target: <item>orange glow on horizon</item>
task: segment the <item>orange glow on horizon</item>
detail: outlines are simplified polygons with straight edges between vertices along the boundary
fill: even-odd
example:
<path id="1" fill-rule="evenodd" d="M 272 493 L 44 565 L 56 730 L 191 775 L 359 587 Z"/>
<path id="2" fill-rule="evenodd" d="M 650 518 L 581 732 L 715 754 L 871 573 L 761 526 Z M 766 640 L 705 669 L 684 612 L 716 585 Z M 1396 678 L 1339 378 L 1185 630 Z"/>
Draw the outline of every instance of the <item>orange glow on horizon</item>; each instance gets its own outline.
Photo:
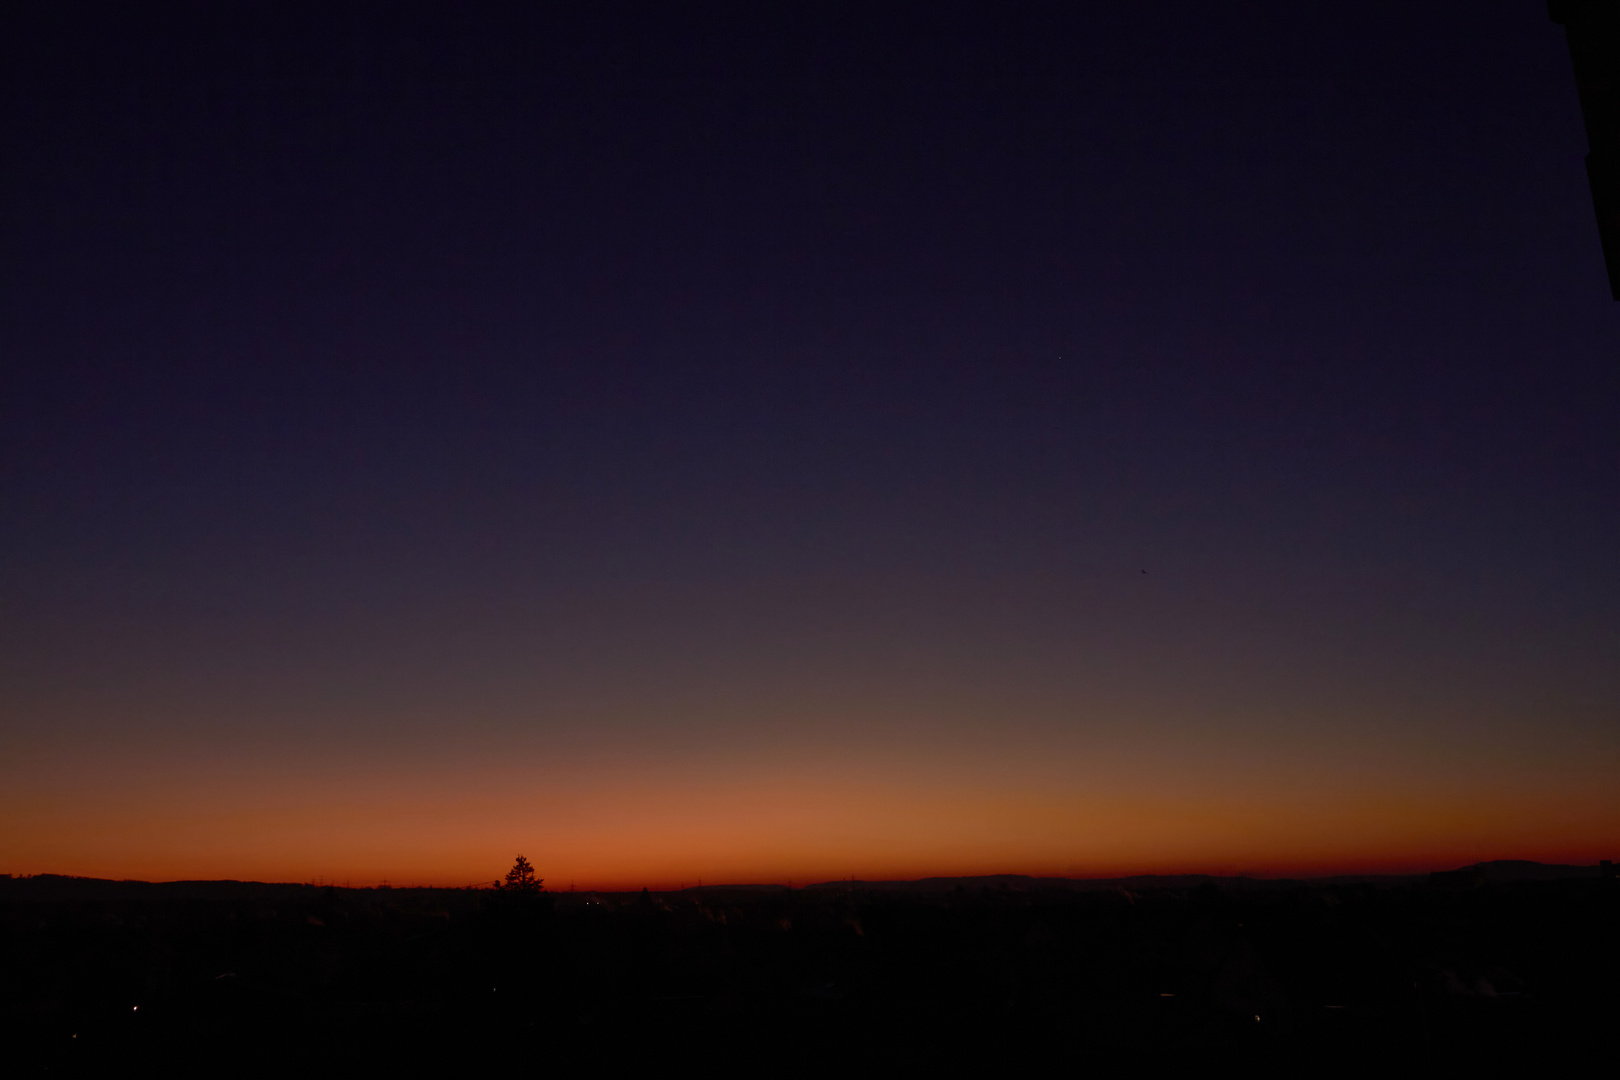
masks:
<path id="1" fill-rule="evenodd" d="M 11 828 L 0 851 L 5 871 L 151 880 L 221 879 L 441 886 L 488 884 L 522 851 L 553 889 L 673 888 L 698 883 L 805 883 L 853 878 L 872 880 L 1009 873 L 1074 878 L 1190 873 L 1276 877 L 1441 870 L 1500 857 L 1590 864 L 1620 848 L 1620 810 L 1601 792 L 1433 793 L 1338 790 L 1205 794 L 1046 793 L 912 784 L 881 787 L 784 775 L 773 780 L 711 784 L 662 783 L 517 793 L 400 790 L 389 785 L 320 794 L 268 784 L 172 790 L 162 797 L 106 790 L 70 801 L 8 796 L 3 803 Z"/>
<path id="2" fill-rule="evenodd" d="M 1003 874 L 1084 878 L 1193 873 L 1281 876 L 1422 872 L 1502 858 L 1588 864 L 1620 854 L 1620 803 L 1612 786 L 1613 738 L 1609 734 L 1541 725 L 1404 728 L 1392 723 L 1263 723 L 1235 717 L 1078 723 L 1023 716 L 969 715 L 928 722 L 855 711 L 795 728 L 758 721 L 653 729 L 599 720 L 569 742 L 555 731 L 477 733 L 447 725 L 391 728 L 385 741 L 266 741 L 244 750 L 233 731 L 172 732 L 143 741 L 81 738 L 67 724 L 13 745 L 0 766 L 0 872 L 160 880 L 207 879 L 458 886 L 490 883 L 522 852 L 552 888 L 631 889 L 710 883 L 796 883 Z"/>

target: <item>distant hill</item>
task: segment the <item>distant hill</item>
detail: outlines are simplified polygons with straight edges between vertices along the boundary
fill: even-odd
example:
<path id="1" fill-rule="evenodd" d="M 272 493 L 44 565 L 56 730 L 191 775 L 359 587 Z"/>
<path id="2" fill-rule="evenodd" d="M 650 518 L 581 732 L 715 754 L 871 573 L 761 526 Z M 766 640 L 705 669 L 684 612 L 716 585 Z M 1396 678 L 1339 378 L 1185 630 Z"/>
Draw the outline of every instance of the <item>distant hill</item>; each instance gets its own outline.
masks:
<path id="1" fill-rule="evenodd" d="M 102 901 L 184 899 L 223 900 L 284 900 L 304 896 L 317 896 L 325 887 L 310 884 L 250 882 L 232 880 L 152 882 L 132 880 L 114 880 L 51 874 L 41 874 L 27 877 L 0 877 L 0 899 L 16 901 L 41 900 L 57 901 L 68 900 Z"/>
<path id="2" fill-rule="evenodd" d="M 1139 875 L 1117 878 L 1087 878 L 1079 879 L 1017 875 L 984 875 L 959 877 L 938 877 L 912 880 L 874 881 L 851 879 L 813 884 L 805 887 L 814 890 L 855 890 L 936 894 L 960 889 L 972 891 L 990 889 L 1018 892 L 1055 890 L 1074 891 L 1104 891 L 1113 890 L 1140 891 L 1195 888 L 1207 884 L 1223 888 L 1252 889 L 1288 888 L 1306 884 L 1398 884 L 1423 882 L 1429 875 L 1347 875 L 1308 879 L 1273 879 L 1203 875 Z"/>
<path id="3" fill-rule="evenodd" d="M 1600 877 L 1602 867 L 1559 864 L 1545 864 L 1524 860 L 1493 860 L 1450 871 L 1435 872 L 1428 877 L 1437 884 L 1501 884 L 1515 882 L 1561 880 Z"/>
<path id="4" fill-rule="evenodd" d="M 1081 878 L 1037 877 L 1013 874 L 895 880 L 868 880 L 850 879 L 805 885 L 810 890 L 849 890 L 925 894 L 945 893 L 958 889 L 973 891 L 989 889 L 1017 892 L 1053 890 L 1093 891 L 1122 889 L 1130 892 L 1187 889 L 1209 884 L 1223 889 L 1262 890 L 1300 887 L 1304 885 L 1326 886 L 1362 884 L 1389 886 L 1430 882 L 1438 884 L 1477 883 L 1484 884 L 1595 878 L 1603 874 L 1600 866 L 1546 864 L 1525 860 L 1496 860 L 1449 871 L 1406 875 L 1338 875 L 1309 878 L 1265 878 L 1206 875 L 1139 875 L 1116 878 Z"/>

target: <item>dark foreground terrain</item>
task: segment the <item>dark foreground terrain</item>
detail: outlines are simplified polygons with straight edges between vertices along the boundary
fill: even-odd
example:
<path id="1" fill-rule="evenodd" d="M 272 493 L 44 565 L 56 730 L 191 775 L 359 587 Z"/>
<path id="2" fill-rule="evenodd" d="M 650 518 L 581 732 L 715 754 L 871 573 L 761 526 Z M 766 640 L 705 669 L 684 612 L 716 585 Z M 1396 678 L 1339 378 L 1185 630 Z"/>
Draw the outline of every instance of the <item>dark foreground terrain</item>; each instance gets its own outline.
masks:
<path id="1" fill-rule="evenodd" d="M 915 883 L 512 898 L 491 890 L 347 889 L 227 882 L 154 885 L 49 877 L 0 879 L 0 965 L 6 1073 L 105 1074 L 147 1064 L 170 1074 L 480 1073 L 679 1071 L 788 1073 L 1155 1072 L 1230 1066 L 1295 1075 L 1494 1072 L 1509 1066 L 1528 1075 L 1579 1062 L 1579 1075 L 1615 1075 L 1620 1016 L 1620 882 L 1595 870 L 1497 864 L 1427 879 L 1313 883 L 1148 879 L 1112 884 L 999 879 Z"/>

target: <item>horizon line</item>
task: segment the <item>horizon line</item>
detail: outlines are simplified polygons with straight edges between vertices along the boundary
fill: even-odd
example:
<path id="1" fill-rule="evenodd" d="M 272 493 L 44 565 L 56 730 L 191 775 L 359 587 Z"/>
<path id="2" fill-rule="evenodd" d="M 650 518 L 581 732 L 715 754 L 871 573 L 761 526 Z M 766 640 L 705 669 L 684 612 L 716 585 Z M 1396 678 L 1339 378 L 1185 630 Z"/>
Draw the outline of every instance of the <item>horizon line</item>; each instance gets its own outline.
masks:
<path id="1" fill-rule="evenodd" d="M 570 882 L 568 887 L 544 889 L 549 893 L 687 892 L 714 889 L 815 889 L 845 885 L 916 885 L 939 881 L 985 881 L 1019 879 L 1035 882 L 1086 882 L 1105 883 L 1164 878 L 1198 878 L 1220 881 L 1329 881 L 1349 879 L 1418 878 L 1499 864 L 1599 869 L 1613 860 L 1600 859 L 1594 862 L 1545 862 L 1533 859 L 1508 857 L 1480 860 L 1460 866 L 1422 870 L 1357 870 L 1303 874 L 1270 874 L 1259 871 L 1212 872 L 1208 871 L 1156 871 L 1098 876 L 1049 875 L 1012 872 L 973 874 L 938 874 L 915 877 L 872 878 L 850 877 L 805 881 L 703 882 L 654 885 L 650 882 L 639 885 Z M 341 884 L 323 877 L 307 880 L 264 880 L 252 878 L 178 878 L 159 880 L 139 878 L 113 878 L 42 871 L 30 874 L 4 873 L 0 878 L 13 881 L 52 877 L 69 880 L 152 885 L 231 884 L 350 889 L 492 889 L 499 879 L 494 877 L 458 883 L 400 883 L 386 877 L 356 885 L 351 879 Z"/>

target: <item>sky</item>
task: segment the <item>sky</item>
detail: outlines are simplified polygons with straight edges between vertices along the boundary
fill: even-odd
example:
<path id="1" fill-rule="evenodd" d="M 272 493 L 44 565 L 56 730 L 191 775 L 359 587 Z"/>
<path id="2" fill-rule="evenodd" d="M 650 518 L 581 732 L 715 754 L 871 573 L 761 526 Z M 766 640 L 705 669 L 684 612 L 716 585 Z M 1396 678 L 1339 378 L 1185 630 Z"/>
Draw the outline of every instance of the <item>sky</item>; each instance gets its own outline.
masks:
<path id="1" fill-rule="evenodd" d="M 1620 308 L 1609 297 L 1583 165 L 1585 137 L 1563 34 L 1532 1 L 779 4 L 17 6 L 5 15 L 0 319 L 0 873 L 461 885 L 497 878 L 521 851 L 553 888 L 970 875 L 1428 871 L 1496 857 L 1588 862 L 1620 851 Z"/>

